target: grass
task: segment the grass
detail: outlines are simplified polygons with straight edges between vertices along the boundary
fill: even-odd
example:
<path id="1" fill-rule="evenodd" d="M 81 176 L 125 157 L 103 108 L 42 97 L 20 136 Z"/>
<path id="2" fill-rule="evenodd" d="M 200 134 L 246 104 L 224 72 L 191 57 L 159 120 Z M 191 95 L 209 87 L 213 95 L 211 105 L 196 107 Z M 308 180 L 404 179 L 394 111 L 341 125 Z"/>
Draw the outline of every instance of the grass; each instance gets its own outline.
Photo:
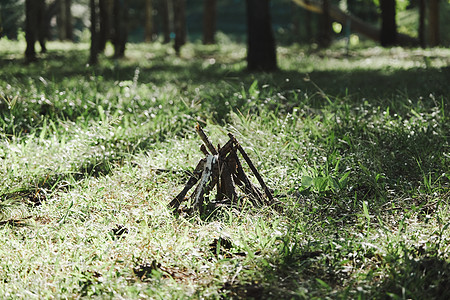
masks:
<path id="1" fill-rule="evenodd" d="M 88 44 L 49 43 L 49 51 L 35 64 L 25 65 L 23 59 L 24 43 L 1 40 L 0 45 L 0 179 L 0 294 L 4 299 L 27 298 L 234 298 L 360 299 L 371 298 L 449 298 L 449 262 L 450 128 L 448 103 L 450 70 L 448 49 L 413 49 L 362 47 L 347 54 L 337 45 L 330 50 L 319 51 L 297 46 L 278 48 L 280 71 L 270 74 L 245 72 L 245 49 L 239 44 L 200 45 L 188 44 L 177 58 L 169 46 L 158 44 L 129 44 L 126 59 L 118 61 L 102 56 L 98 66 L 88 66 Z M 282 208 L 244 206 L 238 209 L 224 208 L 209 215 L 175 216 L 166 205 L 182 188 L 187 179 L 183 172 L 158 172 L 158 169 L 191 171 L 202 156 L 198 149 L 200 142 L 193 127 L 199 121 L 215 143 L 225 143 L 227 132 L 232 132 L 245 148 L 279 201 Z"/>

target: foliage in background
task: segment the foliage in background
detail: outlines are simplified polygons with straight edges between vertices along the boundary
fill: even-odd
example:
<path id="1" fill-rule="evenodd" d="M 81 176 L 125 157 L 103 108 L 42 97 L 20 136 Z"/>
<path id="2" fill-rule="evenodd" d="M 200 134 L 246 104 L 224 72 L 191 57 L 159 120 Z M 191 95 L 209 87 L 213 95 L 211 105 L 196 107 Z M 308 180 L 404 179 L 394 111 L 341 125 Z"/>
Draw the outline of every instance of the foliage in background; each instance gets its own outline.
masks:
<path id="1" fill-rule="evenodd" d="M 10 39 L 16 39 L 17 37 L 18 29 L 21 28 L 24 21 L 24 0 L 2 0 L 0 3 L 0 27 L 2 27 L 2 31 L 0 37 L 4 36 Z"/>
<path id="2" fill-rule="evenodd" d="M 395 0 L 397 13 L 401 11 L 404 11 L 410 4 L 410 0 Z M 374 2 L 377 7 L 381 6 L 380 5 L 380 0 L 373 0 L 373 4 Z"/>

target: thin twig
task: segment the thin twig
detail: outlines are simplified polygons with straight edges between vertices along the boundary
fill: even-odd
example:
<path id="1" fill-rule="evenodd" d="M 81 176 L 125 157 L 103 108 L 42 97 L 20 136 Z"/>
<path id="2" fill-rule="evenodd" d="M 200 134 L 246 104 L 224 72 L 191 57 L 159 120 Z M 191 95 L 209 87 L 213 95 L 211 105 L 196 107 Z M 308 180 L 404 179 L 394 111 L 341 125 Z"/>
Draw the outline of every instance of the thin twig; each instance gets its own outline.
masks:
<path id="1" fill-rule="evenodd" d="M 204 168 L 205 163 L 207 159 L 204 159 L 200 160 L 195 169 L 192 176 L 190 178 L 184 188 L 169 204 L 170 207 L 173 208 L 177 209 L 180 205 L 185 199 L 185 197 L 189 190 L 197 183 L 200 178 L 201 172 Z"/>
<path id="2" fill-rule="evenodd" d="M 203 143 L 200 147 L 200 151 L 207 156 L 208 155 L 210 154 L 207 150 L 204 144 Z"/>
<path id="3" fill-rule="evenodd" d="M 217 155 L 218 153 L 216 149 L 213 145 L 209 140 L 208 138 L 199 124 L 200 123 L 197 123 L 196 128 L 196 130 L 198 134 L 206 146 L 213 155 Z"/>
<path id="4" fill-rule="evenodd" d="M 248 195 L 253 204 L 257 206 L 263 204 L 263 197 L 259 190 L 254 186 L 248 178 L 243 169 L 239 159 L 235 151 L 233 151 L 230 155 L 234 162 L 236 166 L 236 170 L 233 174 L 235 182 L 239 185 L 242 190 Z"/>
<path id="5" fill-rule="evenodd" d="M 270 201 L 272 203 L 274 199 L 270 191 L 264 182 L 264 181 L 254 165 L 243 148 L 242 147 L 231 133 L 229 133 L 228 136 L 234 140 L 238 150 L 239 150 L 242 156 L 254 174 L 264 191 L 266 195 Z"/>
<path id="6" fill-rule="evenodd" d="M 203 201 L 203 195 L 207 192 L 208 186 L 207 184 L 209 183 L 212 177 L 212 173 L 214 164 L 216 163 L 217 157 L 218 156 L 212 155 L 208 155 L 206 159 L 206 163 L 205 163 L 203 172 L 202 177 L 194 192 L 195 196 L 193 202 L 193 207 L 197 207 L 200 211 L 202 209 Z"/>

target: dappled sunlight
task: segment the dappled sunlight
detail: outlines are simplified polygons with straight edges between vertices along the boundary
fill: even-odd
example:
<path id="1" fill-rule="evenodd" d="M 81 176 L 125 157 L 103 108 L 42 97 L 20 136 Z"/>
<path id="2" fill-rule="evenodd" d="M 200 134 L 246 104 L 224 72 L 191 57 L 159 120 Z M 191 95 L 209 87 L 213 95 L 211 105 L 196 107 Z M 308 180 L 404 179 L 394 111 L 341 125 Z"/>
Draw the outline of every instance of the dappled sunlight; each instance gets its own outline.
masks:
<path id="1" fill-rule="evenodd" d="M 1 40 L 15 51 L 1 47 L 0 98 L 0 228 L 2 249 L 15 249 L 1 252 L 0 268 L 1 294 L 26 297 L 24 289 L 41 297 L 104 296 L 129 298 L 212 297 L 375 298 L 408 290 L 408 296 L 444 293 L 448 270 L 450 160 L 448 91 L 449 53 L 448 49 L 357 48 L 348 52 L 336 46 L 324 51 L 296 45 L 278 47 L 279 71 L 271 73 L 245 71 L 245 45 L 235 43 L 211 45 L 187 44 L 177 57 L 170 46 L 156 42 L 149 44 L 128 44 L 125 59 L 115 59 L 101 55 L 99 65 L 88 67 L 88 45 L 51 42 L 41 60 L 25 67 L 18 52 L 22 44 Z M 201 142 L 194 129 L 199 122 L 215 145 L 225 145 L 228 131 L 234 135 L 264 179 L 275 199 L 274 205 L 253 206 L 241 196 L 237 205 L 216 207 L 211 213 L 178 215 L 167 206 L 179 192 L 203 155 L 199 148 Z M 258 181 L 244 164 L 250 181 L 257 186 Z"/>

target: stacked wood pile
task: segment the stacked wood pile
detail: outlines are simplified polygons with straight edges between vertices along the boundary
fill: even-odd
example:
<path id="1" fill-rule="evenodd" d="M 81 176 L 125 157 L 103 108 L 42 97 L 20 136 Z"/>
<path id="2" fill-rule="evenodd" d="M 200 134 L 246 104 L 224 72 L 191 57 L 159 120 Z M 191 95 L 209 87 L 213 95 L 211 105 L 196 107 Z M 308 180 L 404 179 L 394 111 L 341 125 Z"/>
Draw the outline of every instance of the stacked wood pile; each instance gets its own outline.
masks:
<path id="1" fill-rule="evenodd" d="M 260 206 L 273 203 L 273 195 L 264 182 L 261 176 L 243 148 L 232 134 L 228 133 L 229 139 L 225 145 L 216 147 L 212 144 L 202 128 L 197 123 L 196 130 L 203 142 L 200 149 L 205 155 L 205 158 L 201 159 L 198 163 L 193 173 L 183 189 L 169 204 L 172 209 L 179 210 L 181 203 L 190 200 L 190 210 L 204 211 L 204 207 L 210 204 L 209 196 L 215 187 L 216 189 L 215 205 L 229 204 L 228 205 L 238 204 L 239 198 L 236 189 L 236 185 L 255 206 Z M 258 181 L 262 188 L 263 193 L 250 181 L 243 168 L 237 153 L 239 152 Z M 188 193 L 196 184 L 196 186 L 190 197 L 185 197 Z"/>

